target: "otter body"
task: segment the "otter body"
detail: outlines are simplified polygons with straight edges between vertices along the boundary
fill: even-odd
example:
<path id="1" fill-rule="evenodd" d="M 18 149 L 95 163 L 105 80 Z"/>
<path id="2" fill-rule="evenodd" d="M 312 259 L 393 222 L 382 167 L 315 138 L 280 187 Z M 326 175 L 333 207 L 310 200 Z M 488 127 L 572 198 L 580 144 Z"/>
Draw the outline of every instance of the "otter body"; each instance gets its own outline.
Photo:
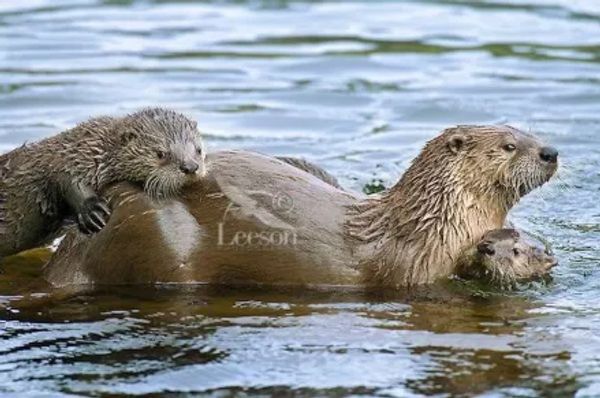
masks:
<path id="1" fill-rule="evenodd" d="M 558 153 L 527 134 L 506 126 L 462 126 L 445 131 L 428 143 L 395 187 L 377 197 L 345 192 L 298 168 L 271 157 L 242 151 L 219 152 L 209 156 L 210 172 L 203 184 L 190 185 L 179 198 L 159 206 L 148 203 L 139 189 L 120 183 L 109 196 L 134 198 L 116 203 L 109 225 L 90 239 L 74 231 L 69 234 L 46 268 L 47 281 L 57 285 L 76 283 L 124 283 L 191 282 L 230 284 L 350 285 L 355 286 L 400 287 L 433 282 L 453 274 L 456 261 L 465 250 L 480 240 L 487 231 L 502 228 L 508 211 L 521 196 L 546 182 L 556 170 Z"/>
<path id="2" fill-rule="evenodd" d="M 277 159 L 296 167 L 308 173 L 313 175 L 323 181 L 335 187 L 335 188 L 342 189 L 342 188 L 337 179 L 337 178 L 325 170 L 321 167 L 313 163 L 301 158 L 290 157 L 284 156 L 278 156 Z"/>
<path id="3" fill-rule="evenodd" d="M 171 282 L 189 282 L 235 284 L 282 284 L 305 285 L 317 284 L 352 285 L 360 283 L 360 272 L 355 268 L 357 262 L 343 235 L 343 222 L 346 206 L 356 202 L 361 197 L 337 189 L 303 170 L 272 157 L 243 151 L 225 151 L 208 154 L 209 171 L 202 183 L 189 186 L 177 199 L 159 202 L 152 201 L 138 188 L 130 184 L 119 184 L 106 191 L 113 213 L 106 227 L 91 238 L 73 229 L 68 233 L 46 268 L 46 280 L 56 285 L 89 283 L 104 284 Z"/>
<path id="4" fill-rule="evenodd" d="M 0 258 L 40 245 L 61 225 L 65 218 L 71 215 L 75 216 L 81 230 L 86 233 L 96 232 L 104 226 L 110 214 L 110 210 L 98 193 L 109 184 L 120 181 L 129 181 L 140 185 L 153 197 L 159 198 L 171 196 L 187 183 L 196 180 L 198 175 L 204 172 L 204 157 L 196 123 L 176 112 L 158 108 L 150 108 L 121 118 L 103 117 L 92 119 L 60 134 L 32 144 L 26 145 L 0 156 Z"/>
<path id="5" fill-rule="evenodd" d="M 456 274 L 462 278 L 483 281 L 499 287 L 511 287 L 518 282 L 542 278 L 546 276 L 553 267 L 557 265 L 557 261 L 550 251 L 532 237 L 521 233 L 514 229 L 500 229 L 487 232 L 477 244 L 467 250 L 459 259 L 456 266 Z"/>

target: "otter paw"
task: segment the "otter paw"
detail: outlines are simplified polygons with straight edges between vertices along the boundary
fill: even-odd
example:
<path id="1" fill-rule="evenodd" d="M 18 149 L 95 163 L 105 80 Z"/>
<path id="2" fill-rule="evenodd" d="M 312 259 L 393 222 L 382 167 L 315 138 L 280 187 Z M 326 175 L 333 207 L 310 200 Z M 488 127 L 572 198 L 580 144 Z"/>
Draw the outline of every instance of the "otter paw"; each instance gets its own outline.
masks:
<path id="1" fill-rule="evenodd" d="M 104 199 L 97 197 L 93 197 L 85 200 L 81 209 L 77 216 L 78 226 L 82 233 L 89 234 L 98 232 L 106 225 L 111 213 L 107 203 Z"/>

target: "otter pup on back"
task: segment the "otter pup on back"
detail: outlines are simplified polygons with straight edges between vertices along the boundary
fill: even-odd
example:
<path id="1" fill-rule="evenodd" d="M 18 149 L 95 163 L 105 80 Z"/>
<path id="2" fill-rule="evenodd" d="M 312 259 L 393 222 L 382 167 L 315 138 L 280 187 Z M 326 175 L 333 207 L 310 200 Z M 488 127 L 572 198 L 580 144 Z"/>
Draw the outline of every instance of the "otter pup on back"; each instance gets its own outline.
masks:
<path id="1" fill-rule="evenodd" d="M 552 268 L 559 263 L 550 251 L 537 242 L 527 239 L 514 229 L 498 229 L 487 232 L 479 242 L 464 253 L 457 261 L 456 274 L 462 278 L 484 281 L 499 287 L 512 287 L 516 282 L 542 278 L 547 275 Z"/>
<path id="2" fill-rule="evenodd" d="M 205 173 L 203 148 L 196 122 L 175 111 L 159 108 L 148 108 L 123 117 L 98 117 L 82 123 L 60 134 L 29 145 L 25 145 L 0 157 L 0 258 L 42 244 L 62 223 L 65 217 L 74 215 L 81 231 L 88 234 L 102 230 L 110 215 L 110 210 L 98 193 L 110 183 L 121 181 L 136 183 L 143 187 L 148 195 L 157 199 L 172 197 L 185 185 Z"/>

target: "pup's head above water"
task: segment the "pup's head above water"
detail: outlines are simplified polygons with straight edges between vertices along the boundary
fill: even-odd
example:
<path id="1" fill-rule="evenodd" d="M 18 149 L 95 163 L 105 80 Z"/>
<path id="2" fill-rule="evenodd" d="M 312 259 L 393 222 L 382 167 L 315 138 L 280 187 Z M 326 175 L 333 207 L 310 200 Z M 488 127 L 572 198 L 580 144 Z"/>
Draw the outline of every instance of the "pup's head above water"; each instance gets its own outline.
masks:
<path id="1" fill-rule="evenodd" d="M 170 197 L 178 193 L 182 187 L 202 177 L 205 173 L 205 152 L 196 122 L 177 112 L 161 108 L 148 108 L 119 119 L 117 126 L 121 139 L 120 147 L 116 153 L 118 168 L 124 174 L 119 177 L 129 181 L 136 181 L 144 185 L 145 190 L 150 196 L 158 199 Z"/>
<path id="2" fill-rule="evenodd" d="M 535 279 L 546 276 L 557 263 L 556 259 L 548 249 L 544 248 L 532 241 L 528 242 L 516 229 L 499 229 L 490 231 L 472 248 L 465 253 L 457 265 L 457 274 L 466 279 L 474 279 L 487 282 L 500 287 L 509 287 L 519 281 Z"/>
<path id="3" fill-rule="evenodd" d="M 523 196 L 548 181 L 556 171 L 558 164 L 558 152 L 555 148 L 545 145 L 534 136 L 509 126 L 459 126 L 445 130 L 435 141 L 444 141 L 449 160 L 454 164 L 452 177 L 459 178 L 464 188 L 481 197 L 494 197 L 506 202 L 506 206 L 511 207 Z"/>

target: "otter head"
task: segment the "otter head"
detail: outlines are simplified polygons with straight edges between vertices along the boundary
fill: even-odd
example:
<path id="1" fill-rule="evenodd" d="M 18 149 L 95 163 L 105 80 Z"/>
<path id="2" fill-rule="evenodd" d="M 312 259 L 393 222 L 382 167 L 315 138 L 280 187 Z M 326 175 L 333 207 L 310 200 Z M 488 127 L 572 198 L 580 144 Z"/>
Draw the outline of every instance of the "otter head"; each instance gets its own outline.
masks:
<path id="1" fill-rule="evenodd" d="M 162 199 L 170 197 L 178 193 L 181 188 L 205 175 L 205 154 L 203 145 L 196 122 L 175 111 L 159 108 L 148 108 L 124 117 L 117 127 L 120 134 L 120 141 L 115 158 L 121 179 L 143 184 L 146 192 L 155 199 Z"/>
<path id="2" fill-rule="evenodd" d="M 557 261 L 550 251 L 524 239 L 519 232 L 513 229 L 499 229 L 487 232 L 479 242 L 464 255 L 457 265 L 457 274 L 463 278 L 480 280 L 501 287 L 511 286 L 520 281 L 536 279 L 546 276 L 553 267 L 557 265 Z"/>
<path id="3" fill-rule="evenodd" d="M 533 136 L 510 126 L 459 126 L 445 131 L 439 138 L 445 140 L 447 154 L 454 165 L 454 177 L 462 181 L 463 188 L 469 191 L 476 197 L 489 200 L 508 209 L 517 203 L 520 198 L 549 180 L 552 175 L 556 172 L 558 163 L 558 151 L 552 147 L 546 146 Z"/>

